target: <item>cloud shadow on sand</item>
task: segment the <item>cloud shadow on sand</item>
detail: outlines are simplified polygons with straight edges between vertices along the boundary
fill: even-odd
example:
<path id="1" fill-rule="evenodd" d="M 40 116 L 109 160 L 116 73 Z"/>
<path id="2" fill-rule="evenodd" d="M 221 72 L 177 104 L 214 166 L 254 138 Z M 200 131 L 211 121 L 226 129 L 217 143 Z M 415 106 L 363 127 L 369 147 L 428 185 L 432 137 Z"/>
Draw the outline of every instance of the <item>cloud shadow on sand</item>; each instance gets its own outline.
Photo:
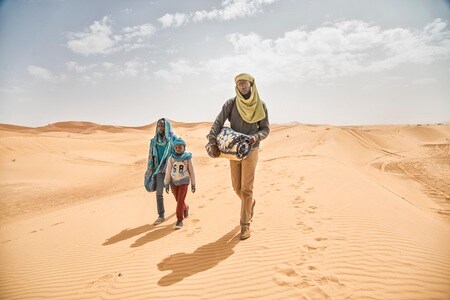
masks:
<path id="1" fill-rule="evenodd" d="M 185 278 L 212 268 L 229 257 L 234 253 L 233 248 L 241 241 L 237 235 L 240 229 L 239 225 L 218 240 L 212 243 L 200 247 L 192 253 L 176 253 L 166 258 L 157 265 L 160 271 L 165 271 L 172 270 L 172 273 L 164 276 L 158 281 L 158 285 L 163 286 L 169 286 L 181 281 Z"/>

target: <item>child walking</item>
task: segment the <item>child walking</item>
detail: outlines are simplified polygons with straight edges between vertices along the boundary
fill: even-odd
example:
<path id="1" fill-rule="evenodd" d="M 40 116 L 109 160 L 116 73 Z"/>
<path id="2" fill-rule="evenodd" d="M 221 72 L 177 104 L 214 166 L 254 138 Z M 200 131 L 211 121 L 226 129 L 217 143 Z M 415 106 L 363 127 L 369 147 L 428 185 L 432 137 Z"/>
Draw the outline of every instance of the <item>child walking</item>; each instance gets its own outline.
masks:
<path id="1" fill-rule="evenodd" d="M 185 204 L 185 199 L 187 194 L 189 183 L 191 183 L 191 189 L 192 193 L 195 193 L 196 187 L 195 176 L 192 161 L 192 154 L 185 151 L 186 144 L 181 138 L 177 138 L 173 143 L 174 150 L 167 163 L 167 167 L 164 182 L 166 188 L 166 192 L 169 193 L 169 186 L 170 186 L 177 202 L 176 214 L 177 216 L 177 221 L 174 229 L 180 229 L 183 225 L 183 219 L 188 217 L 189 211 L 189 206 Z"/>

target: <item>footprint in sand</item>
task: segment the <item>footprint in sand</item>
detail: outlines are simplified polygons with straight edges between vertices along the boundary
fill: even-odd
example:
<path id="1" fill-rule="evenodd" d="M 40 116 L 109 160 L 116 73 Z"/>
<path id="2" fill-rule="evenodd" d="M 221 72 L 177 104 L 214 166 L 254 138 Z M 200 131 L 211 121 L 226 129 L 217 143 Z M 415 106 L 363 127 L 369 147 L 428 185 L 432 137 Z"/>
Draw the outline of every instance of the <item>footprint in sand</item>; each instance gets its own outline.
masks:
<path id="1" fill-rule="evenodd" d="M 319 237 L 314 239 L 317 241 L 325 241 L 329 239 L 327 238 Z"/>
<path id="2" fill-rule="evenodd" d="M 327 248 L 327 246 L 320 246 L 314 243 L 311 243 L 304 245 L 304 249 L 305 247 L 308 251 L 312 252 L 318 250 L 323 250 Z"/>
<path id="3" fill-rule="evenodd" d="M 316 213 L 317 207 L 313 206 L 309 206 L 307 210 L 305 211 L 308 212 L 309 214 L 313 214 Z"/>
<path id="4" fill-rule="evenodd" d="M 305 191 L 306 194 L 308 194 L 314 191 L 314 187 L 311 187 L 306 190 Z"/>
<path id="5" fill-rule="evenodd" d="M 101 287 L 105 285 L 107 285 L 117 280 L 117 278 L 121 277 L 124 275 L 121 273 L 110 273 L 105 275 L 104 275 L 97 279 L 93 281 L 89 282 L 88 286 L 91 287 Z"/>
<path id="6" fill-rule="evenodd" d="M 2 244 L 7 243 L 13 241 L 11 240 L 5 240 L 7 241 L 3 241 Z"/>
<path id="7" fill-rule="evenodd" d="M 303 184 L 301 181 L 300 183 L 296 183 L 291 185 L 291 187 L 297 188 L 301 188 L 299 187 Z"/>
<path id="8" fill-rule="evenodd" d="M 297 272 L 298 271 L 291 267 L 286 267 L 284 268 L 280 268 L 277 270 L 277 274 L 273 277 L 274 282 L 280 286 L 291 286 L 295 287 L 304 288 L 311 286 L 308 279 Z"/>
<path id="9" fill-rule="evenodd" d="M 273 279 L 275 283 L 281 286 L 288 286 L 297 288 L 301 288 L 318 287 L 317 295 L 310 295 L 314 297 L 315 296 L 321 296 L 319 298 L 323 298 L 323 296 L 327 296 L 324 298 L 329 298 L 329 295 L 324 294 L 323 287 L 327 287 L 327 290 L 331 290 L 336 291 L 337 289 L 341 289 L 346 286 L 338 281 L 340 280 L 336 277 L 337 276 L 324 274 L 318 270 L 315 266 L 309 265 L 304 268 L 290 267 L 291 266 L 285 267 L 276 268 L 276 273 Z"/>
<path id="10" fill-rule="evenodd" d="M 305 201 L 301 196 L 297 196 L 293 201 L 294 204 L 300 204 L 305 202 Z"/>
<path id="11" fill-rule="evenodd" d="M 309 233 L 314 231 L 315 230 L 311 227 L 307 225 L 301 221 L 298 221 L 297 224 L 302 230 L 303 233 Z"/>
<path id="12" fill-rule="evenodd" d="M 201 232 L 201 227 L 196 227 L 192 229 L 189 229 L 187 233 L 187 237 L 190 237 Z"/>
<path id="13" fill-rule="evenodd" d="M 55 226 L 65 223 L 63 222 L 59 222 L 57 223 L 56 223 L 50 226 Z"/>

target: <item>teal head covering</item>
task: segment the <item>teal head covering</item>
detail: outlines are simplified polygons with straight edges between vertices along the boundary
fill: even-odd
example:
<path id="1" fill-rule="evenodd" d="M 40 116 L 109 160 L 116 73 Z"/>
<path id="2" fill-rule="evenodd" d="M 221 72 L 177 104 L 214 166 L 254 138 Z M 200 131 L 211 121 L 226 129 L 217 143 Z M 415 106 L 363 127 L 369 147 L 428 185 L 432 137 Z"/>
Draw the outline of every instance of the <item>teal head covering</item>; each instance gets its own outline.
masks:
<path id="1" fill-rule="evenodd" d="M 192 158 L 192 154 L 189 152 L 184 151 L 182 154 L 178 154 L 174 151 L 173 150 L 172 156 L 175 161 L 181 161 L 185 160 L 190 159 Z M 186 144 L 183 139 L 179 138 L 178 138 L 173 141 L 173 146 L 180 145 L 186 147 Z"/>
<path id="2" fill-rule="evenodd" d="M 172 150 L 173 141 L 177 138 L 173 133 L 171 124 L 169 120 L 164 118 L 160 118 L 156 124 L 155 135 L 151 141 L 150 146 L 152 153 L 153 159 L 149 160 L 148 167 L 153 167 L 154 171 L 153 174 L 164 173 L 165 171 L 166 162 Z M 165 125 L 164 136 L 159 133 L 157 129 L 157 125 L 160 121 L 164 121 Z M 158 154 L 156 145 L 165 146 L 160 162 L 158 159 Z"/>
<path id="3" fill-rule="evenodd" d="M 167 142 L 171 140 L 174 136 L 172 129 L 172 127 L 170 121 L 164 118 L 160 118 L 156 123 L 155 130 L 155 137 L 154 135 L 155 142 L 161 145 L 166 145 Z M 164 136 L 159 133 L 158 130 L 158 125 L 162 120 L 165 124 L 165 127 Z"/>
<path id="4" fill-rule="evenodd" d="M 173 146 L 177 145 L 181 145 L 186 146 L 186 144 L 182 138 L 178 138 L 173 141 Z"/>
<path id="5" fill-rule="evenodd" d="M 160 118 L 156 124 L 155 133 L 154 137 L 152 138 L 150 142 L 147 169 L 145 176 L 144 184 L 148 192 L 149 191 L 153 191 L 150 185 L 154 176 L 159 173 L 164 173 L 165 171 L 167 160 L 173 150 L 173 142 L 177 137 L 174 135 L 171 124 L 169 120 L 164 118 Z M 164 121 L 165 126 L 164 135 L 160 134 L 157 129 L 158 122 Z M 160 154 L 161 159 L 158 158 L 158 154 L 157 145 L 163 147 L 164 149 L 162 156 Z"/>

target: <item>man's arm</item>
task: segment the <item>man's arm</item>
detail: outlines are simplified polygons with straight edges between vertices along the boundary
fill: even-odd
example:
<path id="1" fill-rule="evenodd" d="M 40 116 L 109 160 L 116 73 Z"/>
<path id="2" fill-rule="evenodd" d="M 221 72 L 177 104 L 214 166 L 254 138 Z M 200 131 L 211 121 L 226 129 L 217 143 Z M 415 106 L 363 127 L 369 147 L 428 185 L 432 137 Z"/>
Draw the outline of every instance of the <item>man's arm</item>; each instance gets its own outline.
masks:
<path id="1" fill-rule="evenodd" d="M 263 103 L 263 107 L 266 115 L 264 119 L 258 122 L 259 130 L 258 132 L 253 135 L 255 137 L 256 141 L 260 141 L 264 139 L 269 135 L 270 131 L 268 115 L 267 109 L 265 103 Z"/>
<path id="2" fill-rule="evenodd" d="M 224 103 L 221 111 L 216 118 L 212 126 L 210 131 L 207 136 L 208 141 L 209 139 L 209 144 L 211 144 L 216 145 L 217 143 L 216 139 L 218 134 L 219 134 L 222 129 L 225 122 L 228 118 L 230 116 L 233 105 L 233 99 L 231 99 Z"/>

